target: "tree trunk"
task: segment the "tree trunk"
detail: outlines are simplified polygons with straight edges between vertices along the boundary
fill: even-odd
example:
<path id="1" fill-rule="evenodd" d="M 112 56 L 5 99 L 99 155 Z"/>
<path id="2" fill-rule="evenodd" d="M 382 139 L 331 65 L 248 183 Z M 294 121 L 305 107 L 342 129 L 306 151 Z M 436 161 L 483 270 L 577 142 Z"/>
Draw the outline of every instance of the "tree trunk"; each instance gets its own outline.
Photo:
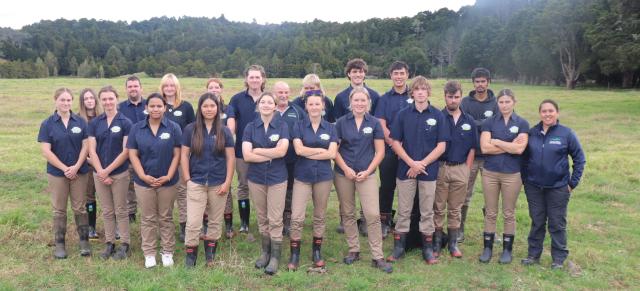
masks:
<path id="1" fill-rule="evenodd" d="M 632 71 L 627 71 L 623 73 L 622 86 L 622 88 L 630 88 L 633 86 L 633 82 L 634 72 Z"/>

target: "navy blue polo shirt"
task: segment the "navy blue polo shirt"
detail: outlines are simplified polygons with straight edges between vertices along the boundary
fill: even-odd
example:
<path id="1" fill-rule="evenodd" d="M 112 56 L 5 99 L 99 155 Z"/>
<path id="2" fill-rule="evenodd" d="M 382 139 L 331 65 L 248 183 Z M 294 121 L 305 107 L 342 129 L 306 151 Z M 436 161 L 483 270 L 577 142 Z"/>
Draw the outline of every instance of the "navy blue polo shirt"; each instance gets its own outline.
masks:
<path id="1" fill-rule="evenodd" d="M 141 162 L 145 174 L 149 175 L 156 178 L 167 175 L 169 169 L 172 161 L 174 148 L 181 146 L 181 138 L 182 132 L 178 124 L 164 117 L 155 136 L 148 124 L 148 119 L 133 125 L 128 137 L 127 148 L 138 150 L 138 156 Z M 179 175 L 177 170 L 171 180 L 162 186 L 170 186 L 177 183 Z M 151 187 L 140 179 L 136 174 L 134 177 L 134 182 L 139 185 L 145 187 Z"/>
<path id="2" fill-rule="evenodd" d="M 82 147 L 82 142 L 88 137 L 87 132 L 87 125 L 84 119 L 75 114 L 71 114 L 66 128 L 60 116 L 55 112 L 51 116 L 44 120 L 41 124 L 38 136 L 37 141 L 41 143 L 49 143 L 51 146 L 51 150 L 61 162 L 67 166 L 73 166 L 78 161 Z M 47 173 L 57 177 L 65 177 L 64 172 L 47 162 Z M 79 169 L 77 173 L 82 174 L 87 173 L 89 169 L 86 160 Z"/>
<path id="3" fill-rule="evenodd" d="M 323 99 L 324 103 L 324 111 L 322 112 L 322 116 L 323 120 L 325 120 L 331 123 L 335 123 L 336 119 L 334 113 L 334 105 L 332 101 L 329 97 L 325 96 L 324 97 Z M 294 98 L 293 104 L 297 105 L 301 108 L 306 110 L 306 99 L 304 96 L 300 96 L 295 99 Z"/>
<path id="4" fill-rule="evenodd" d="M 365 116 L 359 129 L 356 127 L 355 116 L 350 112 L 338 119 L 335 126 L 338 139 L 339 139 L 339 152 L 346 165 L 352 169 L 357 173 L 366 170 L 371 163 L 375 155 L 375 150 L 374 139 L 384 139 L 384 134 L 382 128 L 378 119 L 367 113 Z M 334 167 L 337 173 L 344 175 L 343 170 L 336 164 Z"/>
<path id="5" fill-rule="evenodd" d="M 422 160 L 435 149 L 439 142 L 447 142 L 450 138 L 450 131 L 447 125 L 443 113 L 431 105 L 421 112 L 417 110 L 414 104 L 399 111 L 391 131 L 391 138 L 402 143 L 403 148 L 412 160 Z M 416 178 L 421 181 L 436 181 L 439 167 L 437 159 L 426 167 L 426 171 L 428 175 L 420 174 Z M 404 180 L 408 179 L 406 174 L 410 167 L 400 158 L 397 173 L 397 178 Z"/>
<path id="6" fill-rule="evenodd" d="M 375 113 L 375 117 L 386 121 L 387 127 L 390 130 L 392 127 L 397 113 L 402 109 L 409 106 L 413 103 L 413 99 L 409 96 L 408 92 L 408 88 L 405 88 L 405 91 L 401 93 L 397 93 L 393 88 L 381 96 L 376 107 Z"/>
<path id="7" fill-rule="evenodd" d="M 475 121 L 478 131 L 478 138 L 479 138 L 481 130 L 482 125 L 485 120 L 496 115 L 501 115 L 499 108 L 497 104 L 497 99 L 494 94 L 492 90 L 487 89 L 487 97 L 484 101 L 480 101 L 475 98 L 476 92 L 474 91 L 470 91 L 468 96 L 463 98 L 460 105 L 460 109 L 465 113 L 470 115 Z M 481 153 L 481 150 L 477 150 L 475 153 L 476 159 L 482 159 L 486 156 Z"/>
<path id="8" fill-rule="evenodd" d="M 506 125 L 502 114 L 494 115 L 493 117 L 486 119 L 482 126 L 482 132 L 491 132 L 491 138 L 508 142 L 512 142 L 519 134 L 523 133 L 528 134 L 529 130 L 529 125 L 527 121 L 517 115 L 513 112 Z M 508 153 L 504 153 L 496 155 L 485 155 L 485 159 L 484 168 L 491 171 L 495 172 L 512 174 L 520 172 L 521 168 L 521 155 L 517 155 Z"/>
<path id="9" fill-rule="evenodd" d="M 206 127 L 202 129 L 204 140 L 202 151 L 200 157 L 191 152 L 189 160 L 189 170 L 191 181 L 197 184 L 213 186 L 223 184 L 226 178 L 227 173 L 226 158 L 225 152 L 217 154 L 214 150 L 217 139 L 213 129 L 208 133 Z M 190 123 L 185 129 L 182 136 L 182 145 L 191 148 L 193 134 L 195 127 L 195 123 Z M 222 127 L 225 140 L 225 148 L 233 148 L 234 144 L 233 137 L 230 131 L 226 126 Z"/>
<path id="10" fill-rule="evenodd" d="M 167 104 L 167 113 L 164 114 L 168 119 L 174 121 L 179 125 L 182 131 L 189 124 L 195 121 L 195 115 L 194 110 L 192 106 L 189 102 L 183 100 L 178 107 L 174 108 L 173 105 Z"/>
<path id="11" fill-rule="evenodd" d="M 289 102 L 288 108 L 284 112 L 276 111 L 275 113 L 281 117 L 287 124 L 289 131 L 289 137 L 293 136 L 293 130 L 297 122 L 306 119 L 307 115 L 303 109 L 293 103 Z M 295 163 L 297 158 L 294 147 L 292 142 L 290 142 L 289 147 L 287 153 L 285 157 L 285 162 L 288 164 Z"/>
<path id="12" fill-rule="evenodd" d="M 118 104 L 118 112 L 122 113 L 126 117 L 134 124 L 142 120 L 146 119 L 147 113 L 146 108 L 146 100 L 142 99 L 137 105 L 132 104 L 129 99 L 128 99 Z"/>
<path id="13" fill-rule="evenodd" d="M 349 100 L 349 96 L 353 88 L 351 85 L 349 87 L 337 94 L 334 103 L 334 115 L 337 120 L 351 111 L 349 108 L 350 104 Z M 368 90 L 371 100 L 371 108 L 370 112 L 373 113 L 376 111 L 377 105 L 380 95 L 374 90 L 364 85 L 364 87 Z"/>
<path id="14" fill-rule="evenodd" d="M 334 125 L 325 120 L 321 121 L 317 130 L 315 132 L 309 118 L 304 118 L 306 119 L 295 124 L 292 139 L 299 139 L 305 147 L 328 149 L 332 142 L 338 143 L 337 133 Z M 307 183 L 316 183 L 333 179 L 333 172 L 331 168 L 331 160 L 315 160 L 299 156 L 296 163 L 294 177 L 298 180 Z"/>
<path id="15" fill-rule="evenodd" d="M 567 127 L 559 124 L 551 126 L 544 135 L 541 122 L 529 130 L 529 137 L 527 149 L 524 156 L 523 179 L 525 182 L 542 188 L 551 188 L 566 187 L 568 184 L 572 189 L 576 188 L 580 181 L 584 168 L 586 162 L 585 155 L 578 139 L 573 131 Z M 573 163 L 573 172 L 570 172 L 568 156 L 571 156 Z"/>
<path id="16" fill-rule="evenodd" d="M 261 118 L 258 117 L 248 124 L 244 131 L 242 141 L 252 143 L 253 148 L 275 148 L 280 139 L 290 139 L 288 127 L 285 121 L 281 118 L 274 117 L 270 123 L 265 133 L 264 124 Z M 251 182 L 264 185 L 273 185 L 281 183 L 287 180 L 288 176 L 284 158 L 277 158 L 270 161 L 258 163 L 249 163 L 248 178 Z"/>
<path id="17" fill-rule="evenodd" d="M 455 163 L 466 163 L 468 153 L 472 149 L 478 149 L 479 145 L 479 141 L 477 127 L 473 118 L 469 115 L 463 112 L 462 111 L 456 124 L 453 117 L 446 108 L 441 111 L 445 118 L 445 122 L 450 131 L 451 136 L 449 141 L 447 141 L 446 150 L 444 154 L 438 160 Z"/>
<path id="18" fill-rule="evenodd" d="M 256 119 L 259 115 L 256 111 L 256 103 L 251 95 L 248 94 L 248 90 L 245 90 L 234 95 L 231 99 L 228 107 L 227 108 L 227 118 L 234 118 L 236 122 L 236 136 L 235 151 L 236 157 L 242 159 L 242 139 L 237 137 L 244 137 L 243 133 L 247 125 L 248 124 Z"/>
<path id="19" fill-rule="evenodd" d="M 96 151 L 103 169 L 107 167 L 123 152 L 123 138 L 129 135 L 132 125 L 131 121 L 122 114 L 119 111 L 114 117 L 110 125 L 107 124 L 107 117 L 104 113 L 95 118 L 89 123 L 88 130 L 88 135 L 96 138 Z M 124 163 L 112 171 L 110 175 L 115 175 L 123 172 L 127 170 L 129 165 L 129 161 L 127 158 Z"/>

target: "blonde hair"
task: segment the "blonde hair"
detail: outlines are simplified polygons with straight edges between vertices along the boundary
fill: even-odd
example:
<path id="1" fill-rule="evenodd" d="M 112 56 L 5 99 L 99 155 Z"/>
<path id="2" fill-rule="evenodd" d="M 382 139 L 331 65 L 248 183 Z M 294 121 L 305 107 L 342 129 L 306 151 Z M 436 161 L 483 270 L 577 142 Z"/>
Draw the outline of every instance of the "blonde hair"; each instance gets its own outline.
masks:
<path id="1" fill-rule="evenodd" d="M 181 87 L 180 83 L 178 79 L 174 74 L 170 73 L 168 73 L 163 76 L 160 82 L 159 90 L 161 95 L 166 99 L 168 98 L 166 97 L 164 93 L 163 88 L 168 82 L 168 81 L 172 81 L 174 84 L 176 89 L 175 100 L 173 105 L 175 109 L 176 108 L 180 106 L 182 101 Z"/>
<path id="2" fill-rule="evenodd" d="M 305 85 L 311 85 L 317 87 L 321 91 L 324 97 L 325 93 L 325 92 L 321 84 L 321 81 L 318 75 L 311 73 L 313 74 L 308 74 L 303 78 L 302 83 L 303 87 L 301 90 L 300 94 L 301 96 L 305 96 L 305 88 L 304 90 Z"/>
<path id="3" fill-rule="evenodd" d="M 370 111 L 371 109 L 372 104 L 371 103 L 371 99 L 369 91 L 363 86 L 357 86 L 353 88 L 349 95 L 349 108 L 351 111 L 351 104 L 352 98 L 355 94 L 359 93 L 363 93 L 367 98 L 368 102 L 367 111 Z"/>
<path id="4" fill-rule="evenodd" d="M 410 90 L 410 96 L 412 96 L 414 90 L 422 88 L 426 89 L 428 92 L 428 97 L 429 95 L 430 97 L 432 88 L 430 83 L 426 77 L 420 75 L 415 77 L 414 77 L 411 83 Z"/>

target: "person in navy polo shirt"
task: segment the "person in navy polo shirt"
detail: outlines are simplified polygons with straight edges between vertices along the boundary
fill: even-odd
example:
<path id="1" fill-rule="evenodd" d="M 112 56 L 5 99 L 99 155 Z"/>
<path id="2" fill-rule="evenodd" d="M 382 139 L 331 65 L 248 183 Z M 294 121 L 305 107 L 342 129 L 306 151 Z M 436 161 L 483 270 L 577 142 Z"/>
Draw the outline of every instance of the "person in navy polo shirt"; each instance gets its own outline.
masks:
<path id="1" fill-rule="evenodd" d="M 202 227 L 204 211 L 208 210 L 208 226 L 204 238 L 204 251 L 208 267 L 212 267 L 217 249 L 217 242 L 221 235 L 221 223 L 225 206 L 233 178 L 235 159 L 233 138 L 227 127 L 222 124 L 222 103 L 219 97 L 212 93 L 204 93 L 199 100 L 196 121 L 186 127 L 182 138 L 181 163 L 183 178 L 187 183 L 187 220 L 185 245 L 186 249 L 186 259 L 185 263 L 187 267 L 195 267 L 199 243 L 199 234 Z"/>
<path id="2" fill-rule="evenodd" d="M 381 97 L 375 112 L 375 117 L 379 119 L 385 135 L 385 156 L 379 167 L 379 171 L 380 185 L 379 189 L 380 205 L 380 212 L 383 239 L 386 238 L 393 223 L 392 209 L 396 185 L 396 174 L 398 166 L 398 158 L 392 148 L 393 141 L 390 136 L 390 131 L 396 118 L 396 114 L 402 109 L 412 104 L 413 100 L 409 95 L 408 91 L 407 82 L 409 75 L 409 69 L 407 63 L 400 61 L 395 61 L 390 66 L 388 72 L 393 84 L 392 88 Z"/>
<path id="3" fill-rule="evenodd" d="M 398 221 L 395 228 L 394 243 L 394 250 L 388 261 L 395 261 L 403 256 L 407 236 L 410 226 L 410 219 L 417 188 L 419 197 L 420 220 L 419 227 L 423 239 L 422 256 L 426 263 L 435 265 L 438 261 L 433 252 L 433 209 L 439 164 L 437 160 L 445 152 L 446 144 L 450 137 L 450 133 L 441 111 L 430 105 L 428 99 L 431 93 L 431 85 L 425 77 L 417 76 L 411 82 L 410 93 L 414 101 L 412 105 L 403 109 L 398 112 L 390 135 L 393 140 L 393 148 L 400 159 L 397 172 L 398 198 Z"/>
<path id="4" fill-rule="evenodd" d="M 169 73 L 163 76 L 160 82 L 159 90 L 163 96 L 167 101 L 167 111 L 165 117 L 177 123 L 183 131 L 187 124 L 189 124 L 195 121 L 195 114 L 192 105 L 187 101 L 183 100 L 180 82 L 174 74 Z M 180 179 L 176 187 L 177 191 L 177 201 L 179 216 L 179 226 L 180 224 L 179 241 L 184 242 L 185 238 L 186 218 L 187 220 L 186 184 Z M 180 167 L 178 170 L 181 171 Z"/>
<path id="5" fill-rule="evenodd" d="M 486 212 L 484 224 L 484 250 L 479 259 L 481 263 L 487 263 L 491 260 L 493 244 L 496 231 L 496 222 L 498 211 L 498 201 L 502 200 L 502 210 L 504 218 L 503 251 L 499 261 L 502 265 L 512 262 L 512 249 L 516 226 L 515 215 L 516 201 L 522 185 L 520 172 L 521 166 L 521 156 L 527 145 L 529 126 L 528 122 L 513 111 L 516 101 L 514 92 L 509 89 L 504 89 L 499 92 L 497 99 L 500 113 L 485 120 L 482 126 L 482 133 L 480 139 L 480 144 L 482 151 L 486 156 L 482 176 L 482 181 Z"/>
<path id="6" fill-rule="evenodd" d="M 256 214 L 258 219 L 259 231 L 262 237 L 262 253 L 255 263 L 255 268 L 265 268 L 265 274 L 274 275 L 277 271 L 281 253 L 283 224 L 282 215 L 284 208 L 287 180 L 287 171 L 284 158 L 287 152 L 289 143 L 289 132 L 286 122 L 281 118 L 276 117 L 275 113 L 277 100 L 274 93 L 265 92 L 257 100 L 259 116 L 247 125 L 243 134 L 242 141 L 243 157 L 249 165 L 247 174 L 249 191 L 256 208 Z"/>
<path id="7" fill-rule="evenodd" d="M 98 96 L 105 112 L 92 120 L 88 126 L 90 162 L 93 166 L 95 172 L 93 178 L 101 205 L 104 223 L 106 248 L 100 256 L 104 259 L 112 258 L 119 260 L 127 258 L 130 252 L 130 236 L 127 203 L 127 195 L 130 178 L 128 171 L 129 164 L 126 143 L 132 125 L 130 120 L 117 110 L 117 102 L 118 94 L 112 86 L 106 86 L 99 91 Z M 120 236 L 121 247 L 116 252 L 115 245 L 115 239 L 116 228 Z"/>
<path id="8" fill-rule="evenodd" d="M 497 102 L 493 92 L 489 87 L 491 79 L 490 70 L 483 68 L 475 68 L 471 74 L 471 80 L 475 89 L 469 92 L 469 95 L 463 98 L 460 107 L 463 112 L 473 117 L 475 121 L 478 132 L 478 136 L 480 136 L 481 124 L 487 119 L 499 113 Z M 470 203 L 474 193 L 475 183 L 478 173 L 482 173 L 484 164 L 484 154 L 479 150 L 475 152 L 474 163 L 469 176 L 469 181 L 467 187 L 467 196 L 461 211 L 461 223 L 458 235 L 458 240 L 461 244 L 464 240 L 464 235 L 465 223 Z M 483 206 L 483 217 L 485 213 L 485 209 Z M 499 238 L 495 237 L 495 241 L 498 242 Z"/>
<path id="9" fill-rule="evenodd" d="M 53 226 L 55 241 L 54 258 L 59 259 L 67 258 L 65 240 L 67 221 L 67 202 L 70 198 L 79 237 L 80 256 L 91 256 L 91 251 L 88 236 L 89 227 L 87 213 L 85 209 L 88 167 L 86 161 L 88 150 L 86 123 L 83 118 L 71 112 L 71 106 L 73 98 L 71 91 L 65 87 L 56 90 L 53 97 L 55 102 L 56 111 L 41 124 L 37 140 L 41 146 L 41 151 L 47 162 L 48 187 L 51 192 L 51 198 L 53 209 Z"/>
<path id="10" fill-rule="evenodd" d="M 125 82 L 125 88 L 128 99 L 120 103 L 117 110 L 130 120 L 134 124 L 146 119 L 147 114 L 146 109 L 146 101 L 142 96 L 142 87 L 140 79 L 134 75 L 130 75 Z M 134 180 L 132 177 L 136 174 L 129 163 L 129 168 L 130 182 L 127 197 L 127 201 L 129 218 L 130 224 L 136 221 L 137 203 L 134 187 Z"/>
<path id="11" fill-rule="evenodd" d="M 547 225 L 551 238 L 552 269 L 561 269 L 568 255 L 566 232 L 566 224 L 567 208 L 572 191 L 578 186 L 586 163 L 585 155 L 578 139 L 572 130 L 558 123 L 559 107 L 555 101 L 547 99 L 540 104 L 539 111 L 541 121 L 529 131 L 528 145 L 524 157 L 523 175 L 524 187 L 529 207 L 529 215 L 531 219 L 531 227 L 528 239 L 528 256 L 520 262 L 524 265 L 538 264 L 542 253 L 545 234 L 545 225 Z M 573 171 L 569 170 L 568 156 L 572 157 Z"/>
<path id="12" fill-rule="evenodd" d="M 137 199 L 140 204 L 142 216 L 140 227 L 142 241 L 141 245 L 145 258 L 145 268 L 156 267 L 156 241 L 159 229 L 162 249 L 162 262 L 164 266 L 172 266 L 175 243 L 173 215 L 173 206 L 177 192 L 176 187 L 179 177 L 177 172 L 180 156 L 180 150 L 181 130 L 178 124 L 164 117 L 167 105 L 166 101 L 160 93 L 154 93 L 148 96 L 146 109 L 149 114 L 147 120 L 139 122 L 132 127 L 127 142 L 129 157 L 136 174 L 134 178 Z"/>
<path id="13" fill-rule="evenodd" d="M 277 100 L 276 110 L 280 117 L 286 122 L 289 129 L 289 135 L 292 136 L 294 126 L 297 122 L 305 119 L 307 114 L 302 108 L 289 101 L 290 89 L 287 83 L 282 81 L 277 81 L 273 87 L 273 92 L 276 96 Z M 288 177 L 284 212 L 283 215 L 283 235 L 288 236 L 290 227 L 291 217 L 291 205 L 294 177 L 294 169 L 296 164 L 297 156 L 292 142 L 289 143 L 289 148 L 285 157 Z"/>
<path id="14" fill-rule="evenodd" d="M 462 91 L 461 83 L 455 81 L 448 81 L 444 87 L 444 96 L 446 108 L 442 110 L 445 122 L 451 133 L 451 139 L 447 143 L 446 152 L 439 158 L 440 166 L 436 186 L 434 210 L 434 220 L 435 230 L 433 242 L 434 252 L 438 257 L 442 243 L 445 214 L 448 222 L 448 247 L 451 257 L 461 258 L 462 254 L 457 245 L 458 231 L 460 227 L 460 212 L 466 196 L 470 170 L 472 168 L 478 141 L 476 125 L 473 117 L 461 111 L 460 106 Z"/>
<path id="15" fill-rule="evenodd" d="M 322 118 L 327 121 L 331 123 L 335 123 L 336 119 L 334 115 L 334 107 L 333 102 L 330 98 L 326 96 L 324 89 L 322 87 L 320 79 L 318 75 L 314 74 L 307 74 L 302 81 L 303 86 L 300 92 L 300 96 L 296 98 L 293 102 L 293 104 L 297 105 L 301 108 L 305 109 L 306 98 L 310 95 L 306 93 L 310 91 L 320 90 L 323 94 L 323 98 L 324 108 L 322 112 Z"/>
<path id="16" fill-rule="evenodd" d="M 377 268 L 386 273 L 392 273 L 392 267 L 389 263 L 385 262 L 382 247 L 382 239 L 376 177 L 372 175 L 384 157 L 384 134 L 378 120 L 368 113 L 371 106 L 371 101 L 368 90 L 363 87 L 356 87 L 351 92 L 349 98 L 351 112 L 340 118 L 336 123 L 336 130 L 339 142 L 339 148 L 335 160 L 335 174 L 334 181 L 340 204 L 340 214 L 344 223 L 345 233 L 349 250 L 347 256 L 343 259 L 344 263 L 349 265 L 360 259 L 360 250 L 355 212 L 356 207 L 355 198 L 356 190 L 360 196 L 360 203 L 362 207 L 369 231 L 368 240 L 372 255 L 372 266 Z"/>
<path id="17" fill-rule="evenodd" d="M 314 208 L 313 213 L 313 236 L 312 259 L 314 267 L 324 268 L 325 263 L 321 255 L 321 247 L 325 231 L 325 218 L 328 200 L 333 180 L 333 173 L 331 167 L 331 160 L 335 158 L 337 150 L 337 135 L 334 125 L 323 119 L 324 103 L 324 96 L 320 90 L 312 90 L 312 95 L 305 97 L 308 117 L 294 125 L 293 142 L 298 157 L 295 169 L 295 180 L 293 188 L 292 211 L 291 237 L 290 244 L 291 254 L 288 266 L 288 270 L 297 270 L 299 263 L 301 239 L 307 203 L 312 198 Z"/>
<path id="18" fill-rule="evenodd" d="M 264 91 L 266 82 L 266 73 L 263 67 L 259 65 L 251 65 L 244 71 L 244 82 L 246 90 L 238 93 L 231 98 L 227 111 L 228 118 L 227 123 L 228 127 L 235 137 L 236 170 L 238 183 L 237 190 L 237 195 L 241 225 L 239 231 L 247 234 L 247 239 L 251 241 L 254 239 L 249 232 L 249 226 L 250 210 L 248 182 L 247 180 L 248 164 L 244 161 L 242 147 L 242 139 L 245 128 L 247 124 L 253 121 L 259 116 L 256 112 L 257 105 L 256 101 Z"/>

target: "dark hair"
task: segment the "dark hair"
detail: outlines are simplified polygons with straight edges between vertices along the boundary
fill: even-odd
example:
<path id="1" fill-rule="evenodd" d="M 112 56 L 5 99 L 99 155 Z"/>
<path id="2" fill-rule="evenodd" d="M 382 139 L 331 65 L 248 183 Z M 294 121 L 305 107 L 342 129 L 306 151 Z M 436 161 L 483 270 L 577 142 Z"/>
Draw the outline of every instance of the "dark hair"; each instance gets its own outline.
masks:
<path id="1" fill-rule="evenodd" d="M 217 111 L 212 128 L 216 137 L 216 142 L 213 148 L 214 154 L 223 154 L 225 149 L 225 137 L 221 120 L 222 106 L 220 98 L 212 93 L 208 92 L 205 93 L 199 98 L 195 123 L 193 127 L 193 133 L 191 141 L 191 152 L 200 157 L 203 151 L 205 138 L 203 132 L 206 128 L 204 117 L 201 110 L 203 103 L 207 100 L 211 100 L 217 105 Z"/>
<path id="2" fill-rule="evenodd" d="M 263 79 L 263 82 L 261 86 L 261 90 L 264 91 L 265 89 L 266 84 L 267 80 L 266 76 L 266 72 L 263 66 L 255 64 L 246 68 L 244 72 L 244 79 L 245 77 L 244 84 L 247 89 L 249 87 L 247 82 L 246 79 L 249 75 L 249 71 L 259 71 Z"/>
<path id="3" fill-rule="evenodd" d="M 140 86 L 142 86 L 141 82 L 139 78 L 140 77 L 134 76 L 136 75 L 132 75 L 128 77 L 125 82 L 125 88 L 127 84 L 127 83 L 131 81 L 136 81 L 138 82 Z"/>
<path id="4" fill-rule="evenodd" d="M 447 94 L 454 94 L 459 91 L 462 92 L 462 87 L 460 82 L 453 80 L 451 80 L 446 83 L 444 87 L 444 93 Z"/>
<path id="5" fill-rule="evenodd" d="M 394 61 L 390 66 L 388 70 L 388 74 L 391 76 L 391 75 L 393 72 L 393 71 L 405 69 L 408 74 L 409 72 L 409 68 L 407 64 L 403 61 Z"/>
<path id="6" fill-rule="evenodd" d="M 87 121 L 89 121 L 93 118 L 103 113 L 103 111 L 97 96 L 94 91 L 90 88 L 84 88 L 84 89 L 80 91 L 79 98 L 79 110 L 78 114 Z M 93 110 L 93 115 L 90 115 L 84 103 L 84 98 L 86 94 L 87 93 L 91 93 L 95 100 L 95 106 Z"/>
<path id="7" fill-rule="evenodd" d="M 516 97 L 514 92 L 510 89 L 509 88 L 505 88 L 505 89 L 500 90 L 497 96 L 497 100 L 504 96 L 509 96 L 514 101 L 516 101 Z"/>
<path id="8" fill-rule="evenodd" d="M 115 94 L 116 99 L 118 99 L 119 96 L 116 90 L 113 86 L 109 85 L 103 87 L 99 90 L 97 98 L 98 97 L 99 99 L 99 97 L 102 93 L 111 92 Z"/>
<path id="9" fill-rule="evenodd" d="M 550 104 L 555 108 L 557 112 L 559 112 L 559 108 L 558 103 L 551 99 L 546 99 L 542 101 L 539 106 L 539 112 L 540 112 L 542 105 L 546 103 Z"/>
<path id="10" fill-rule="evenodd" d="M 147 104 L 149 103 L 151 99 L 156 98 L 160 99 L 163 103 L 165 107 L 167 104 L 167 102 L 164 96 L 161 94 L 157 92 L 153 92 L 155 93 L 151 93 L 147 98 Z"/>
<path id="11" fill-rule="evenodd" d="M 471 76 L 472 81 L 473 81 L 477 78 L 486 78 L 488 82 L 489 81 L 491 80 L 491 75 L 489 70 L 485 68 L 481 67 L 477 67 L 479 68 L 476 68 L 472 71 Z"/>
<path id="12" fill-rule="evenodd" d="M 366 63 L 363 59 L 359 58 L 355 58 L 348 61 L 345 67 L 345 74 L 349 79 L 348 74 L 354 69 L 359 69 L 363 70 L 366 74 L 368 70 L 368 67 Z"/>

